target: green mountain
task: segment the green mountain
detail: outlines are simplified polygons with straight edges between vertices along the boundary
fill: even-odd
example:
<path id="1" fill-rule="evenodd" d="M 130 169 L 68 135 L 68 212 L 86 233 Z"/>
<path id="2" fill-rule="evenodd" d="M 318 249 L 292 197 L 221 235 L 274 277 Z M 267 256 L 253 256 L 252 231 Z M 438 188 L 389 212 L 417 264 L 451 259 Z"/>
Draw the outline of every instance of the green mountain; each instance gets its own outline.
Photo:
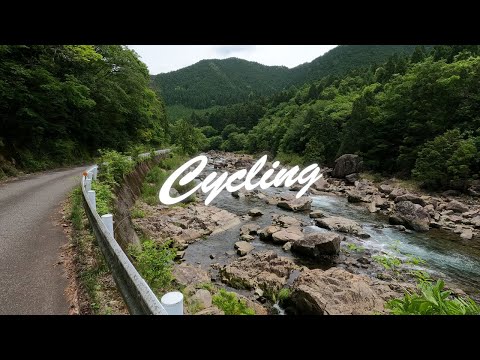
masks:
<path id="1" fill-rule="evenodd" d="M 278 66 L 267 66 L 257 63 L 235 58 L 220 60 L 203 60 L 193 65 L 172 72 L 156 75 L 151 77 L 153 88 L 162 95 L 168 106 L 182 105 L 188 108 L 201 109 L 238 103 L 260 96 L 270 96 L 293 85 L 298 86 L 310 81 L 316 80 L 328 75 L 341 75 L 352 69 L 381 63 L 394 53 L 409 54 L 414 51 L 415 46 L 409 45 L 344 45 L 335 48 L 314 60 L 291 69 Z"/>
<path id="2" fill-rule="evenodd" d="M 290 83 L 292 74 L 287 67 L 269 66 L 236 58 L 231 58 L 223 60 L 203 60 L 195 64 L 176 71 L 158 75 L 152 77 L 153 88 L 160 91 L 168 105 L 184 105 L 188 107 L 199 109 L 219 105 L 227 105 L 247 100 L 249 96 L 268 95 L 275 93 Z"/>

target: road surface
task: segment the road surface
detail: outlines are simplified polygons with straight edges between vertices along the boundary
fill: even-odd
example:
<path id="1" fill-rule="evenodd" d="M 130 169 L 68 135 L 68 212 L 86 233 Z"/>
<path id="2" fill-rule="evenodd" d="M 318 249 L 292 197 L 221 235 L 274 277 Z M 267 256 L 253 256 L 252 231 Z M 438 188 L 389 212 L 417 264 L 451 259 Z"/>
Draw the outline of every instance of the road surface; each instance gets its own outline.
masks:
<path id="1" fill-rule="evenodd" d="M 69 306 L 64 292 L 67 286 L 67 281 L 63 266 L 60 262 L 60 247 L 68 242 L 63 232 L 61 220 L 60 205 L 75 185 L 79 184 L 81 175 L 86 166 L 74 168 L 59 170 L 28 176 L 9 182 L 0 184 L 0 314 L 68 314 Z"/>

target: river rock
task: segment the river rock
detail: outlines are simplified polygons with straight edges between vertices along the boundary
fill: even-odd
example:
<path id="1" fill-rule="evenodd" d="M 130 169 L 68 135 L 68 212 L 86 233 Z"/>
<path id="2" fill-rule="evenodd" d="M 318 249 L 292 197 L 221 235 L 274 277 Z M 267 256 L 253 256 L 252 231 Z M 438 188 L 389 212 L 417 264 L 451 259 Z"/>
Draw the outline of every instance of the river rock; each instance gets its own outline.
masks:
<path id="1" fill-rule="evenodd" d="M 280 200 L 277 204 L 278 207 L 288 210 L 295 211 L 293 212 L 301 211 L 310 210 L 311 206 L 312 200 L 310 197 L 302 196 L 302 197 L 298 199 L 288 200 Z"/>
<path id="2" fill-rule="evenodd" d="M 323 233 L 318 232 L 305 235 L 303 238 L 296 241 L 292 244 L 292 251 L 299 254 L 314 258 L 317 258 L 326 255 L 330 256 L 339 254 L 341 241 L 345 239 L 345 236 L 335 233 Z"/>
<path id="3" fill-rule="evenodd" d="M 424 232 L 429 231 L 430 217 L 426 210 L 422 206 L 413 203 L 409 201 L 403 201 L 395 204 L 395 215 L 390 217 L 390 223 L 395 224 L 399 222 L 409 228 L 413 230 Z"/>
<path id="4" fill-rule="evenodd" d="M 415 204 L 417 204 L 423 207 L 424 205 L 425 207 L 426 203 L 424 199 L 417 195 L 409 193 L 406 194 L 398 196 L 394 199 L 394 202 L 397 203 L 403 201 L 409 201 Z"/>
<path id="5" fill-rule="evenodd" d="M 258 224 L 253 223 L 249 223 L 244 225 L 240 228 L 240 235 L 255 235 L 260 227 Z"/>
<path id="6" fill-rule="evenodd" d="M 444 197 L 448 197 L 446 198 L 453 196 L 459 196 L 462 194 L 457 190 L 447 190 L 442 193 L 443 198 Z"/>
<path id="7" fill-rule="evenodd" d="M 234 246 L 237 250 L 237 254 L 241 256 L 245 256 L 246 255 L 254 249 L 254 246 L 248 242 L 244 241 L 238 241 L 240 242 L 236 242 Z"/>
<path id="8" fill-rule="evenodd" d="M 350 154 L 344 154 L 335 160 L 335 166 L 333 171 L 332 176 L 336 178 L 343 178 L 348 175 L 355 173 L 361 172 L 363 163 L 361 159 L 358 155 Z"/>
<path id="9" fill-rule="evenodd" d="M 467 229 L 463 230 L 463 231 L 460 236 L 461 238 L 467 240 L 471 240 L 473 238 L 473 234 L 472 229 Z"/>
<path id="10" fill-rule="evenodd" d="M 274 251 L 266 251 L 268 252 L 252 253 L 235 261 L 223 267 L 220 271 L 222 277 L 222 281 L 235 288 L 240 289 L 251 289 L 260 288 L 267 294 L 276 293 L 285 286 L 290 275 L 293 270 L 297 270 L 300 268 L 290 260 L 286 258 L 278 256 Z"/>
<path id="11" fill-rule="evenodd" d="M 249 210 L 248 215 L 253 216 L 251 217 L 256 217 L 260 216 L 264 214 L 263 211 L 257 208 L 252 208 L 254 209 Z"/>
<path id="12" fill-rule="evenodd" d="M 212 306 L 212 296 L 208 290 L 204 289 L 198 289 L 195 294 L 190 298 L 191 302 L 195 302 L 195 303 L 199 304 L 200 308 L 204 309 L 208 308 Z"/>
<path id="13" fill-rule="evenodd" d="M 324 177 L 321 178 L 312 184 L 311 188 L 318 191 L 325 191 L 329 190 L 330 186 L 330 184 Z"/>
<path id="14" fill-rule="evenodd" d="M 360 178 L 358 173 L 354 173 L 345 176 L 345 179 L 348 184 L 356 184 L 354 183 L 360 179 L 358 178 Z"/>
<path id="15" fill-rule="evenodd" d="M 374 213 L 378 211 L 377 206 L 376 208 L 376 204 L 373 200 L 368 206 L 368 209 L 370 213 Z"/>
<path id="16" fill-rule="evenodd" d="M 255 237 L 251 235 L 243 234 L 240 237 L 241 241 L 251 242 L 252 241 L 256 238 Z"/>
<path id="17" fill-rule="evenodd" d="M 362 231 L 363 230 L 360 224 L 352 220 L 341 217 L 325 217 L 327 218 L 314 219 L 317 226 L 330 230 L 338 231 L 344 233 L 346 233 L 358 236 L 362 238 L 367 238 L 371 236 Z"/>
<path id="18" fill-rule="evenodd" d="M 381 184 L 378 188 L 380 192 L 387 195 L 391 193 L 393 190 L 392 186 L 385 184 Z"/>
<path id="19" fill-rule="evenodd" d="M 453 200 L 448 203 L 447 202 L 446 209 L 449 210 L 453 210 L 454 212 L 461 213 L 467 212 L 469 209 L 470 208 L 466 205 L 456 200 Z"/>
<path id="20" fill-rule="evenodd" d="M 198 267 L 184 263 L 175 266 L 173 270 L 173 275 L 176 280 L 180 285 L 184 286 L 188 286 L 188 285 L 201 283 L 210 282 L 210 277 L 206 271 Z"/>
<path id="21" fill-rule="evenodd" d="M 270 225 L 263 229 L 258 232 L 260 240 L 265 241 L 271 241 L 272 239 L 272 234 L 281 230 L 282 229 L 278 226 L 276 226 Z"/>
<path id="22" fill-rule="evenodd" d="M 352 274 L 340 268 L 331 268 L 325 271 L 318 269 L 304 271 L 293 283 L 292 290 L 291 300 L 297 309 L 301 314 L 332 315 L 362 315 L 386 312 L 384 305 L 385 301 L 400 295 L 396 292 L 391 290 L 386 283 L 377 280 L 375 281 L 366 276 Z"/>
<path id="23" fill-rule="evenodd" d="M 323 211 L 319 210 L 315 210 L 313 211 L 309 214 L 310 219 L 311 218 L 315 218 L 314 219 L 318 218 L 322 218 L 326 216 Z"/>
<path id="24" fill-rule="evenodd" d="M 282 227 L 286 228 L 292 226 L 301 226 L 302 222 L 298 219 L 294 217 L 291 216 L 274 214 L 273 216 L 272 214 L 272 219 L 273 223 Z"/>
<path id="25" fill-rule="evenodd" d="M 347 190 L 346 193 L 348 202 L 352 203 L 367 202 L 368 202 L 366 195 L 367 194 L 363 194 L 359 191 L 355 190 Z"/>
<path id="26" fill-rule="evenodd" d="M 290 251 L 292 246 L 292 242 L 289 242 L 285 243 L 282 247 L 283 250 L 286 251 Z"/>
<path id="27" fill-rule="evenodd" d="M 394 188 L 390 193 L 388 197 L 389 197 L 389 199 L 393 200 L 397 197 L 405 194 L 408 192 L 405 189 L 401 188 Z"/>
<path id="28" fill-rule="evenodd" d="M 272 234 L 272 241 L 275 243 L 284 244 L 288 242 L 295 242 L 303 238 L 303 234 L 300 228 L 299 227 L 291 226 L 293 227 L 286 228 Z"/>
<path id="29" fill-rule="evenodd" d="M 471 219 L 470 220 L 470 224 L 474 226 L 476 228 L 480 228 L 480 216 L 476 216 Z"/>

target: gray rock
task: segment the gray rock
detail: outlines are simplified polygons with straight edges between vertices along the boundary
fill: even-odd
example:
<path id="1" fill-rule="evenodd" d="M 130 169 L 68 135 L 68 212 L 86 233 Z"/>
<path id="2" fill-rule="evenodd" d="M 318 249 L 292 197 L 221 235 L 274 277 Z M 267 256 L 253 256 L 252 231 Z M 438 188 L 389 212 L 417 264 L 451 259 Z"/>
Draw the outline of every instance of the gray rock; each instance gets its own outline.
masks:
<path id="1" fill-rule="evenodd" d="M 258 232 L 260 240 L 265 241 L 271 241 L 272 239 L 272 234 L 281 230 L 282 229 L 278 226 L 276 226 L 270 225 L 272 226 L 267 226 L 267 227 L 263 229 Z"/>
<path id="2" fill-rule="evenodd" d="M 331 175 L 336 178 L 345 178 L 345 176 L 355 173 L 361 172 L 362 170 L 363 163 L 361 159 L 358 155 L 350 154 L 345 154 L 336 159 L 334 169 Z"/>
<path id="3" fill-rule="evenodd" d="M 404 189 L 400 188 L 394 188 L 390 193 L 388 197 L 389 197 L 389 199 L 393 200 L 397 197 L 405 194 L 408 192 Z"/>
<path id="4" fill-rule="evenodd" d="M 473 233 L 472 229 L 466 229 L 461 233 L 460 237 L 463 239 L 467 240 L 471 240 L 473 237 Z"/>
<path id="5" fill-rule="evenodd" d="M 316 210 L 312 211 L 309 215 L 310 218 L 321 218 L 325 217 L 325 213 L 324 215 L 323 211 L 319 210 Z"/>
<path id="6" fill-rule="evenodd" d="M 320 257 L 326 255 L 330 256 L 339 254 L 341 241 L 345 239 L 345 236 L 339 234 L 333 233 L 323 233 L 318 232 L 305 235 L 304 238 L 294 242 L 292 245 L 292 252 L 304 255 L 309 257 L 314 258 Z"/>
<path id="7" fill-rule="evenodd" d="M 354 183 L 360 179 L 358 178 L 360 178 L 358 173 L 354 173 L 345 176 L 345 179 L 348 184 L 356 184 Z"/>
<path id="8" fill-rule="evenodd" d="M 362 238 L 367 238 L 371 236 L 362 231 L 363 230 L 360 224 L 352 220 L 341 217 L 325 217 L 327 218 L 314 219 L 317 226 L 330 230 L 332 230 L 350 234 L 358 236 Z"/>
<path id="9" fill-rule="evenodd" d="M 466 205 L 456 200 L 453 200 L 448 203 L 447 204 L 446 209 L 448 210 L 452 210 L 455 212 L 459 213 L 463 213 L 469 211 L 469 207 Z"/>
<path id="10" fill-rule="evenodd" d="M 263 211 L 257 208 L 255 208 L 251 209 L 248 213 L 248 215 L 253 216 L 251 217 L 256 217 L 260 216 L 264 214 Z"/>
<path id="11" fill-rule="evenodd" d="M 278 207 L 288 210 L 295 211 L 293 212 L 301 211 L 310 210 L 312 201 L 312 199 L 308 197 L 304 196 L 302 196 L 302 197 L 298 199 L 288 200 L 280 200 L 277 204 Z"/>
<path id="12" fill-rule="evenodd" d="M 367 202 L 368 202 L 368 200 L 366 194 L 364 194 L 357 190 L 348 190 L 347 192 L 346 190 L 347 198 L 348 202 L 352 203 Z"/>
<path id="13" fill-rule="evenodd" d="M 213 259 L 211 260 L 215 259 L 215 255 L 214 254 L 210 254 L 209 258 L 210 256 L 210 259 Z"/>
<path id="14" fill-rule="evenodd" d="M 212 296 L 208 290 L 204 289 L 200 289 L 196 291 L 196 293 L 191 297 L 190 301 L 195 302 L 200 305 L 201 309 L 205 309 L 211 307 L 212 305 Z"/>
<path id="15" fill-rule="evenodd" d="M 238 241 L 240 242 L 236 242 L 235 245 L 234 245 L 237 250 L 237 254 L 241 256 L 245 256 L 246 255 L 254 249 L 254 246 L 249 243 L 250 242 L 242 241 Z"/>
<path id="16" fill-rule="evenodd" d="M 251 242 L 252 241 L 256 238 L 255 237 L 251 235 L 244 234 L 240 236 L 241 241 Z"/>
<path id="17" fill-rule="evenodd" d="M 400 296 L 401 292 L 398 293 L 391 290 L 387 284 L 371 279 L 367 276 L 353 274 L 342 269 L 333 267 L 325 271 L 318 269 L 304 271 L 300 275 L 294 282 L 292 286 L 292 291 L 291 300 L 300 314 L 339 315 L 346 315 L 350 314 L 363 315 L 377 313 L 386 313 L 384 302 L 392 298 Z"/>
<path id="18" fill-rule="evenodd" d="M 417 195 L 409 193 L 406 194 L 398 196 L 394 199 L 394 202 L 397 203 L 403 201 L 409 201 L 415 204 L 421 205 L 422 207 L 426 205 L 426 203 L 424 199 Z"/>
<path id="19" fill-rule="evenodd" d="M 299 240 L 304 237 L 303 236 L 303 232 L 302 234 L 300 227 L 288 227 L 290 228 L 283 229 L 279 231 L 272 234 L 272 242 L 280 244 L 284 244 L 288 242 L 294 242 Z"/>
<path id="20" fill-rule="evenodd" d="M 459 191 L 455 190 L 447 190 L 442 193 L 442 196 L 446 197 L 455 196 L 459 196 L 462 194 Z"/>
<path id="21" fill-rule="evenodd" d="M 243 225 L 240 229 L 240 235 L 255 235 L 260 227 L 258 224 L 252 223 L 248 223 L 250 224 Z"/>
<path id="22" fill-rule="evenodd" d="M 184 255 L 185 255 L 185 251 L 177 251 L 176 255 L 176 259 L 183 259 Z"/>
<path id="23" fill-rule="evenodd" d="M 287 228 L 285 227 L 296 226 L 301 226 L 302 222 L 298 219 L 292 216 L 273 214 L 272 219 L 273 223 L 282 227 Z"/>
<path id="24" fill-rule="evenodd" d="M 391 193 L 393 190 L 393 189 L 390 185 L 382 184 L 378 187 L 378 188 L 380 192 L 384 193 L 382 194 L 387 194 L 387 195 Z"/>
<path id="25" fill-rule="evenodd" d="M 292 242 L 288 242 L 284 244 L 282 248 L 285 251 L 290 251 L 292 246 Z"/>
<path id="26" fill-rule="evenodd" d="M 400 219 L 401 223 L 412 230 L 424 232 L 429 231 L 430 217 L 427 211 L 421 206 L 413 203 L 409 201 L 403 201 L 396 204 L 395 209 L 395 220 Z M 390 217 L 390 223 L 392 223 L 392 217 Z"/>
<path id="27" fill-rule="evenodd" d="M 181 285 L 186 286 L 193 284 L 203 283 L 210 282 L 210 277 L 206 271 L 201 269 L 201 268 L 183 263 L 175 266 L 173 270 L 173 275 L 178 283 Z"/>

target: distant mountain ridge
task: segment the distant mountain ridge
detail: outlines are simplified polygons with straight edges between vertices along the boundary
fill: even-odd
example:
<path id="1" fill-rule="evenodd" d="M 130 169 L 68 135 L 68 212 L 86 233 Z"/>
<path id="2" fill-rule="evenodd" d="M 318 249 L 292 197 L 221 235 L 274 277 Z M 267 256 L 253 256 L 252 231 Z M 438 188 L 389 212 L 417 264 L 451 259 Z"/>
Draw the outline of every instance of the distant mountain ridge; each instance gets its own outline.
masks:
<path id="1" fill-rule="evenodd" d="M 228 105 L 245 101 L 252 97 L 269 96 L 293 85 L 297 86 L 330 75 L 341 75 L 355 68 L 381 63 L 394 54 L 411 54 L 417 45 L 341 45 L 308 63 L 303 64 L 291 69 L 284 66 L 269 66 L 237 58 L 200 60 L 200 62 L 178 70 L 151 76 L 151 86 L 162 95 L 167 105 L 183 105 L 190 108 L 201 109 L 217 105 Z"/>

